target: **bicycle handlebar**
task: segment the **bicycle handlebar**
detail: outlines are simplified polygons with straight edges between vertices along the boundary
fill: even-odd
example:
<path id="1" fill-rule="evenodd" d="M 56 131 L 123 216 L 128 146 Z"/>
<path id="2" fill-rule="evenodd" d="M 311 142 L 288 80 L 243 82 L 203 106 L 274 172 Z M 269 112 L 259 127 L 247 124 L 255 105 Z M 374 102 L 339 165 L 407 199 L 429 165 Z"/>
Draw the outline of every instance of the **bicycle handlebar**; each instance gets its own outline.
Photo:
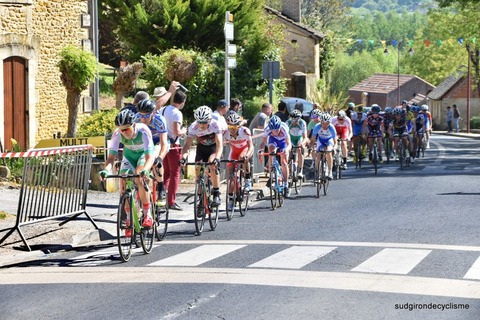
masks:
<path id="1" fill-rule="evenodd" d="M 205 166 L 214 165 L 214 162 L 202 162 L 198 161 L 200 162 L 187 162 L 184 164 L 185 166 L 190 165 L 201 166 Z"/>

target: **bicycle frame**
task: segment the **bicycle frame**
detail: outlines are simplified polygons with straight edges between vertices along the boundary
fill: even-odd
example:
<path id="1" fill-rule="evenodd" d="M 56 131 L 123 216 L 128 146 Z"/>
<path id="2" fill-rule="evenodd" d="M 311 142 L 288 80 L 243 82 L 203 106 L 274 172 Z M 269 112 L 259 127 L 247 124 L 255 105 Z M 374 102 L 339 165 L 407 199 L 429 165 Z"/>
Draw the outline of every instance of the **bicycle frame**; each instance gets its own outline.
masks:
<path id="1" fill-rule="evenodd" d="M 277 208 L 277 198 L 278 200 L 279 207 L 283 206 L 284 198 L 284 192 L 286 192 L 284 185 L 284 179 L 282 170 L 281 165 L 279 159 L 276 158 L 285 153 L 281 152 L 276 152 L 270 153 L 262 152 L 259 156 L 267 156 L 272 159 L 271 163 L 270 172 L 270 191 L 272 211 Z"/>

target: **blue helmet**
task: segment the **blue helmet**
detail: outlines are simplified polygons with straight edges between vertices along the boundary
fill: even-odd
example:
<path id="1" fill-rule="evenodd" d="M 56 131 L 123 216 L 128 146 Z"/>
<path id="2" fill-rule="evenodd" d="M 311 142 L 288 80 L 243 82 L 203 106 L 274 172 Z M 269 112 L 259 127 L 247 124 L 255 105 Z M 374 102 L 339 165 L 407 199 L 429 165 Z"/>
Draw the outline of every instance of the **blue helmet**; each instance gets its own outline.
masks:
<path id="1" fill-rule="evenodd" d="M 271 130 L 276 130 L 280 128 L 282 122 L 280 118 L 279 117 L 274 115 L 270 120 L 268 124 L 268 128 Z"/>

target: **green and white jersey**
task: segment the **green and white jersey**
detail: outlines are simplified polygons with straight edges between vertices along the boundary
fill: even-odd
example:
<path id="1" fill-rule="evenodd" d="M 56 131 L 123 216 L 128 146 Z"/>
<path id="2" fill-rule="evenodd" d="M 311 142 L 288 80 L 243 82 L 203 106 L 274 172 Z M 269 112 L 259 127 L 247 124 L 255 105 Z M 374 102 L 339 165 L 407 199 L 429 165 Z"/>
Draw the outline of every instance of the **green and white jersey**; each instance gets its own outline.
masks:
<path id="1" fill-rule="evenodd" d="M 301 142 L 302 139 L 304 134 L 306 135 L 307 131 L 307 127 L 306 122 L 302 119 L 300 119 L 294 123 L 290 118 L 286 123 L 289 129 L 289 132 L 291 140 L 293 146 L 297 146 L 299 142 Z"/>

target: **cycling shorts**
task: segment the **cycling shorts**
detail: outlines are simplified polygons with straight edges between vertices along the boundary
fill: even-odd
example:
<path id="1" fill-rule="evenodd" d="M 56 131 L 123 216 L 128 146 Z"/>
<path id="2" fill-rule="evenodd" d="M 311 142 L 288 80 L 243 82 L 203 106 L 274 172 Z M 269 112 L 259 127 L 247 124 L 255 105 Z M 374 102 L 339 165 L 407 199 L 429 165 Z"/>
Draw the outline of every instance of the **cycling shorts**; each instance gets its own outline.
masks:
<path id="1" fill-rule="evenodd" d="M 268 142 L 268 146 L 269 146 L 273 145 L 276 149 L 277 147 L 277 151 L 280 152 L 284 151 L 287 147 L 287 145 L 286 140 L 280 140 L 273 138 L 275 137 L 270 136 Z"/>
<path id="2" fill-rule="evenodd" d="M 333 151 L 334 143 L 334 142 L 333 138 L 330 138 L 326 140 L 318 139 L 317 142 L 317 146 L 316 150 L 317 152 L 326 151 Z"/>
<path id="3" fill-rule="evenodd" d="M 119 169 L 119 174 L 126 174 L 127 172 L 134 173 L 136 172 L 136 167 L 145 165 L 146 160 L 145 158 L 145 154 L 142 154 L 138 159 L 134 159 L 130 158 L 130 159 L 124 156 L 121 162 L 120 171 Z"/>
<path id="4" fill-rule="evenodd" d="M 197 146 L 195 160 L 197 162 L 201 161 L 204 162 L 209 162 L 209 160 L 210 156 L 216 152 L 216 144 L 210 145 L 206 145 L 198 144 Z"/>

